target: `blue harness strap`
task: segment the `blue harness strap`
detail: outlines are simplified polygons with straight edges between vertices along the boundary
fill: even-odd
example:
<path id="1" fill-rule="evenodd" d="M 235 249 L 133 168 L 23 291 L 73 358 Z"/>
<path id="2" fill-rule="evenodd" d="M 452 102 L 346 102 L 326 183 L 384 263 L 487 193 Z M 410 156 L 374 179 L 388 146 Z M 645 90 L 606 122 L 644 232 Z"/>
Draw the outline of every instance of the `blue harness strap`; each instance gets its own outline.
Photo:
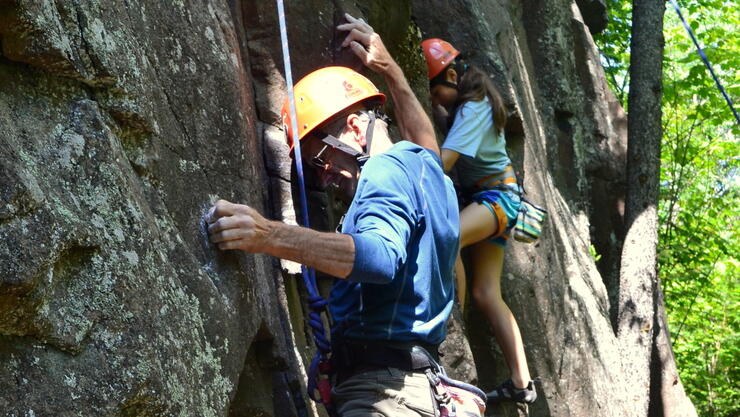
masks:
<path id="1" fill-rule="evenodd" d="M 326 311 L 327 300 L 320 295 L 316 284 L 315 271 L 302 264 L 302 277 L 309 295 L 308 299 L 310 310 L 308 321 L 317 350 L 309 368 L 308 374 L 307 391 L 312 400 L 324 404 L 330 417 L 337 415 L 330 398 L 331 387 L 328 375 L 331 371 L 329 357 L 332 348 L 323 325 L 321 313 Z M 303 227 L 309 227 L 309 221 L 301 152 L 301 144 L 297 136 L 298 131 L 293 83 L 283 0 L 277 0 L 277 5 L 286 82 L 288 93 L 289 107 L 291 123 L 291 130 L 293 134 L 294 154 L 300 199 L 302 223 Z"/>

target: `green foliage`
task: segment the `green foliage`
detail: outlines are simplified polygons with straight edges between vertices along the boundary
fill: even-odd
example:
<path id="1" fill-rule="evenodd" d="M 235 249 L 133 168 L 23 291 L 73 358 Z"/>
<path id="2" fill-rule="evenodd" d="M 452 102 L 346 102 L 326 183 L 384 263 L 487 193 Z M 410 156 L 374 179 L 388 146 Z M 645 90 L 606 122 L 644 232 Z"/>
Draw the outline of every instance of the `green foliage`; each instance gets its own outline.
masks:
<path id="1" fill-rule="evenodd" d="M 740 265 L 736 257 L 740 250 L 737 227 L 739 195 L 737 159 L 730 164 L 722 156 L 737 155 L 738 149 L 721 142 L 715 146 L 684 146 L 685 152 L 666 147 L 662 160 L 671 164 L 663 167 L 663 192 L 660 209 L 659 263 L 676 357 L 682 379 L 690 396 L 703 416 L 733 416 L 740 412 L 740 395 L 735 386 L 740 377 L 737 364 L 740 355 L 738 311 L 737 306 L 740 299 L 737 282 Z"/>
<path id="2" fill-rule="evenodd" d="M 677 363 L 686 390 L 702 416 L 725 417 L 740 415 L 740 393 L 736 387 L 740 377 L 739 309 L 740 293 L 738 282 L 740 272 L 738 229 L 740 198 L 740 129 L 669 2 L 664 24 L 665 47 L 663 93 L 663 127 L 659 237 L 659 266 Z M 738 1 L 692 0 L 679 2 L 684 16 L 689 21 L 715 70 L 733 101 L 737 102 L 740 95 L 740 80 L 737 70 L 740 65 L 740 41 L 737 29 L 740 25 Z M 608 0 L 612 22 L 605 33 L 594 38 L 602 52 L 607 81 L 625 106 L 627 99 L 631 2 Z"/>
<path id="3" fill-rule="evenodd" d="M 626 110 L 629 80 L 628 75 L 630 56 L 630 40 L 632 1 L 606 0 L 609 13 L 609 20 L 607 28 L 601 33 L 593 37 L 600 50 L 602 63 L 607 77 L 607 81 L 622 105 Z"/>

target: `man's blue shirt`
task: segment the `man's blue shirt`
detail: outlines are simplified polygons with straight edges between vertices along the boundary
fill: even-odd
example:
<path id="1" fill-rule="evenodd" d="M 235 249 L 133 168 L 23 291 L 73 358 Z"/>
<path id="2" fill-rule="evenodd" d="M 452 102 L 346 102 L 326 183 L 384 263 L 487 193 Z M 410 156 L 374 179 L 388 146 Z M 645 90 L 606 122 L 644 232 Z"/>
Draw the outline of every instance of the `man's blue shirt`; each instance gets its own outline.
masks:
<path id="1" fill-rule="evenodd" d="M 443 173 L 441 159 L 433 152 L 407 141 L 401 141 L 386 152 L 368 159 L 362 172 L 355 197 L 345 217 L 341 232 L 352 235 L 356 251 L 353 269 L 347 279 L 337 279 L 331 291 L 330 309 L 335 323 L 333 334 L 335 340 L 343 338 L 379 341 L 420 341 L 430 343 L 441 343 L 446 333 L 446 323 L 452 308 L 454 296 L 454 282 L 453 271 L 459 245 L 459 214 L 456 196 L 450 179 Z"/>

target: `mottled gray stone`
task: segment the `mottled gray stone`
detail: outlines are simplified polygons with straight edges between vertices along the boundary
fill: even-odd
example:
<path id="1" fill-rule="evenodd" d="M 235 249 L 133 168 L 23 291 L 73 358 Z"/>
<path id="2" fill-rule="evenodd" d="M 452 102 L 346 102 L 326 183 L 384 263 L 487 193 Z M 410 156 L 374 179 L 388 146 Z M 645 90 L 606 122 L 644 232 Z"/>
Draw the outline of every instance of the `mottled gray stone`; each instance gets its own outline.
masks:
<path id="1" fill-rule="evenodd" d="M 217 197 L 243 201 L 266 209 L 265 173 L 256 132 L 253 100 L 230 10 L 226 3 L 191 5 L 133 1 L 99 2 L 0 2 L 0 151 L 2 155 L 0 197 L 0 347 L 0 408 L 6 416 L 47 415 L 187 415 L 210 416 L 229 414 L 230 405 L 245 401 L 272 411 L 272 398 L 250 397 L 239 376 L 260 364 L 263 375 L 284 374 L 300 392 L 299 374 L 283 307 L 277 301 L 279 271 L 269 258 L 217 252 L 203 234 L 201 216 Z M 257 341 L 267 348 L 248 356 Z"/>

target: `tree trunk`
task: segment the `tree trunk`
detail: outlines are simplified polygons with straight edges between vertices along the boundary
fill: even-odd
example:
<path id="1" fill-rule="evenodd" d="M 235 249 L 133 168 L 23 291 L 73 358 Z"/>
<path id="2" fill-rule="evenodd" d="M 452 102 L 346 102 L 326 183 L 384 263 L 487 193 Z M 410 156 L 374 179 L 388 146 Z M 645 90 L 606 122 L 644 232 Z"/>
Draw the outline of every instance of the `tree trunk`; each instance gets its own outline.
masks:
<path id="1" fill-rule="evenodd" d="M 659 287 L 655 297 L 654 338 L 651 359 L 651 382 L 650 401 L 648 416 L 653 417 L 696 417 L 697 413 L 693 404 L 687 396 L 681 383 L 672 349 L 672 345 L 668 329 L 663 294 Z"/>
<path id="2" fill-rule="evenodd" d="M 671 351 L 662 295 L 657 274 L 657 212 L 659 196 L 660 162 L 660 149 L 662 134 L 661 116 L 663 40 L 662 30 L 663 26 L 664 3 L 660 1 L 634 1 L 633 6 L 628 123 L 627 197 L 625 207 L 626 236 L 623 247 L 620 280 L 617 326 L 626 378 L 633 389 L 632 397 L 633 415 L 696 415 L 692 407 L 676 407 L 685 397 L 678 378 L 674 359 Z M 680 387 L 680 394 L 674 397 L 673 386 Z"/>
<path id="3" fill-rule="evenodd" d="M 649 402 L 650 386 L 650 364 L 653 338 L 654 298 L 657 286 L 657 210 L 659 191 L 661 125 L 662 67 L 663 48 L 662 25 L 664 9 L 663 3 L 658 1 L 634 1 L 633 6 L 633 20 L 631 46 L 630 85 L 628 116 L 627 197 L 625 205 L 625 220 L 626 234 L 622 255 L 617 324 L 617 333 L 621 347 L 625 377 L 632 388 L 632 397 L 629 405 L 635 407 L 632 415 L 646 415 Z"/>

